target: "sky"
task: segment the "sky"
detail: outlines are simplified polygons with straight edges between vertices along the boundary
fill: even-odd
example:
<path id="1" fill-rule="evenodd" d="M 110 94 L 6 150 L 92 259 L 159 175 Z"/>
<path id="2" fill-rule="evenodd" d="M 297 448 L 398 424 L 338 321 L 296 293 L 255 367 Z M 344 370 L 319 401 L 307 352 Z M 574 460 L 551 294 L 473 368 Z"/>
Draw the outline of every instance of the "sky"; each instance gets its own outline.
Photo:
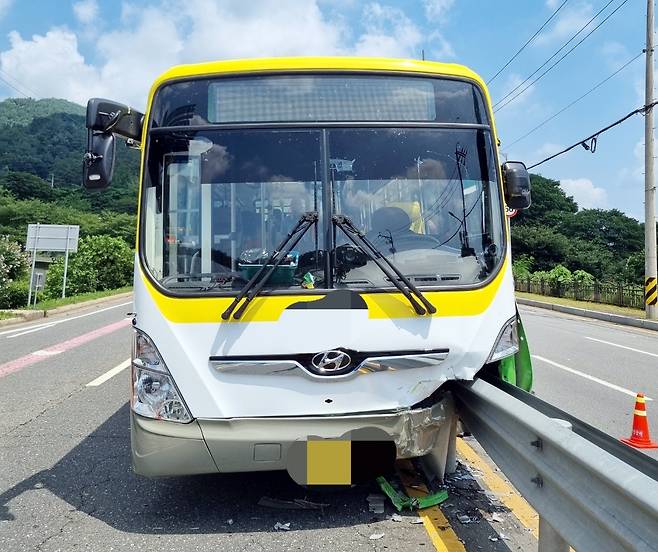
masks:
<path id="1" fill-rule="evenodd" d="M 355 55 L 420 58 L 423 51 L 426 59 L 465 64 L 489 81 L 559 8 L 555 16 L 531 42 L 488 86 L 495 104 L 532 74 L 603 8 L 601 14 L 532 78 L 539 76 L 584 37 L 584 41 L 536 83 L 527 82 L 496 107 L 495 118 L 504 157 L 530 165 L 590 135 L 644 104 L 644 57 L 640 56 L 586 97 L 522 139 L 524 135 L 614 73 L 644 49 L 646 28 L 646 0 L 566 0 L 506 0 L 419 0 L 415 1 L 295 0 L 0 0 L 0 98 L 22 96 L 64 98 L 84 105 L 89 97 L 102 96 L 144 109 L 148 90 L 155 77 L 172 65 L 222 59 L 306 55 Z M 599 137 L 595 154 L 580 147 L 532 171 L 560 181 L 563 190 L 583 208 L 617 208 L 640 221 L 644 220 L 644 118 L 638 115 Z M 593 30 L 609 14 L 609 19 Z"/>

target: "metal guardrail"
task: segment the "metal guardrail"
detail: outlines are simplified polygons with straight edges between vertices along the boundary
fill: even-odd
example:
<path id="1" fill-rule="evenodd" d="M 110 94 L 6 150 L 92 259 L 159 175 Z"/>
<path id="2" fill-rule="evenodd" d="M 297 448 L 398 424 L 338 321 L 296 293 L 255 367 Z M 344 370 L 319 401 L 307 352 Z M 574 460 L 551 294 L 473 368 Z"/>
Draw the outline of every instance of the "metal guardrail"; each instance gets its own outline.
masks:
<path id="1" fill-rule="evenodd" d="M 481 378 L 473 382 L 456 384 L 453 388 L 458 413 L 466 426 L 508 478 L 540 516 L 539 551 L 567 551 L 569 544 L 579 552 L 658 551 L 658 463 L 617 442 L 610 437 L 521 390 L 508 393 L 497 381 L 495 386 Z"/>
<path id="2" fill-rule="evenodd" d="M 515 279 L 515 291 L 526 292 L 547 296 L 560 297 L 583 301 L 642 309 L 644 308 L 644 286 L 627 284 L 595 282 L 588 284 L 574 282 L 563 284 L 551 284 L 547 281 L 534 282 L 527 278 Z"/>

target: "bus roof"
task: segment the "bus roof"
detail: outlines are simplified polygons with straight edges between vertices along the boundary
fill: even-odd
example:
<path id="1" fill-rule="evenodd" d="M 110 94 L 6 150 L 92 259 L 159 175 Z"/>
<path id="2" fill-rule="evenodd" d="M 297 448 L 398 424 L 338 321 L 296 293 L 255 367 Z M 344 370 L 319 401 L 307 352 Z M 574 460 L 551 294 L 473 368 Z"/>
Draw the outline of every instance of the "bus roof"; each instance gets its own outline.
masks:
<path id="1" fill-rule="evenodd" d="M 419 60 L 365 57 L 282 57 L 278 58 L 268 58 L 220 61 L 174 66 L 159 76 L 154 83 L 149 100 L 159 85 L 166 81 L 175 79 L 216 74 L 232 74 L 256 72 L 299 71 L 325 71 L 329 70 L 338 71 L 382 71 L 433 74 L 466 78 L 476 81 L 488 96 L 487 90 L 483 80 L 479 75 L 463 65 Z"/>

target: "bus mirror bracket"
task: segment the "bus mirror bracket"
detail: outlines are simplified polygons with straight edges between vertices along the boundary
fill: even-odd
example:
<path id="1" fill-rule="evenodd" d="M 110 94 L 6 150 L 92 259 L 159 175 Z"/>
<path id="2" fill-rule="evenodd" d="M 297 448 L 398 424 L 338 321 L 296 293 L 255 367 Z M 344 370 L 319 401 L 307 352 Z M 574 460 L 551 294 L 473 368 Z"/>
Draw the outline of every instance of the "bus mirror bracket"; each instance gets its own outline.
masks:
<path id="1" fill-rule="evenodd" d="M 129 147 L 138 147 L 142 134 L 144 115 L 130 107 L 120 103 L 101 98 L 93 98 L 88 101 L 86 115 L 86 126 L 88 130 L 87 148 L 83 158 L 83 186 L 88 189 L 104 189 L 110 185 L 113 173 L 116 148 L 115 134 L 126 138 L 126 142 Z"/>
<path id="2" fill-rule="evenodd" d="M 527 168 L 522 162 L 509 161 L 502 164 L 502 169 L 505 197 L 506 203 L 509 208 L 520 210 L 527 209 L 531 204 L 531 187 L 529 174 Z"/>

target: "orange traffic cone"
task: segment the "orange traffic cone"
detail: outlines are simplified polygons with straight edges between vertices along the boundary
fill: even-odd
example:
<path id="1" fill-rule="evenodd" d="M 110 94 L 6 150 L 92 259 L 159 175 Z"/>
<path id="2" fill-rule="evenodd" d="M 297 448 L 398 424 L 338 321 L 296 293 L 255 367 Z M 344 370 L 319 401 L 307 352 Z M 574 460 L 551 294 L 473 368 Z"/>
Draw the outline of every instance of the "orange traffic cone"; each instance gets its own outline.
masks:
<path id="1" fill-rule="evenodd" d="M 634 412 L 632 431 L 631 437 L 627 439 L 621 439 L 622 442 L 636 448 L 658 448 L 658 443 L 652 442 L 650 437 L 647 416 L 645 398 L 643 393 L 637 393 L 636 402 Z"/>

